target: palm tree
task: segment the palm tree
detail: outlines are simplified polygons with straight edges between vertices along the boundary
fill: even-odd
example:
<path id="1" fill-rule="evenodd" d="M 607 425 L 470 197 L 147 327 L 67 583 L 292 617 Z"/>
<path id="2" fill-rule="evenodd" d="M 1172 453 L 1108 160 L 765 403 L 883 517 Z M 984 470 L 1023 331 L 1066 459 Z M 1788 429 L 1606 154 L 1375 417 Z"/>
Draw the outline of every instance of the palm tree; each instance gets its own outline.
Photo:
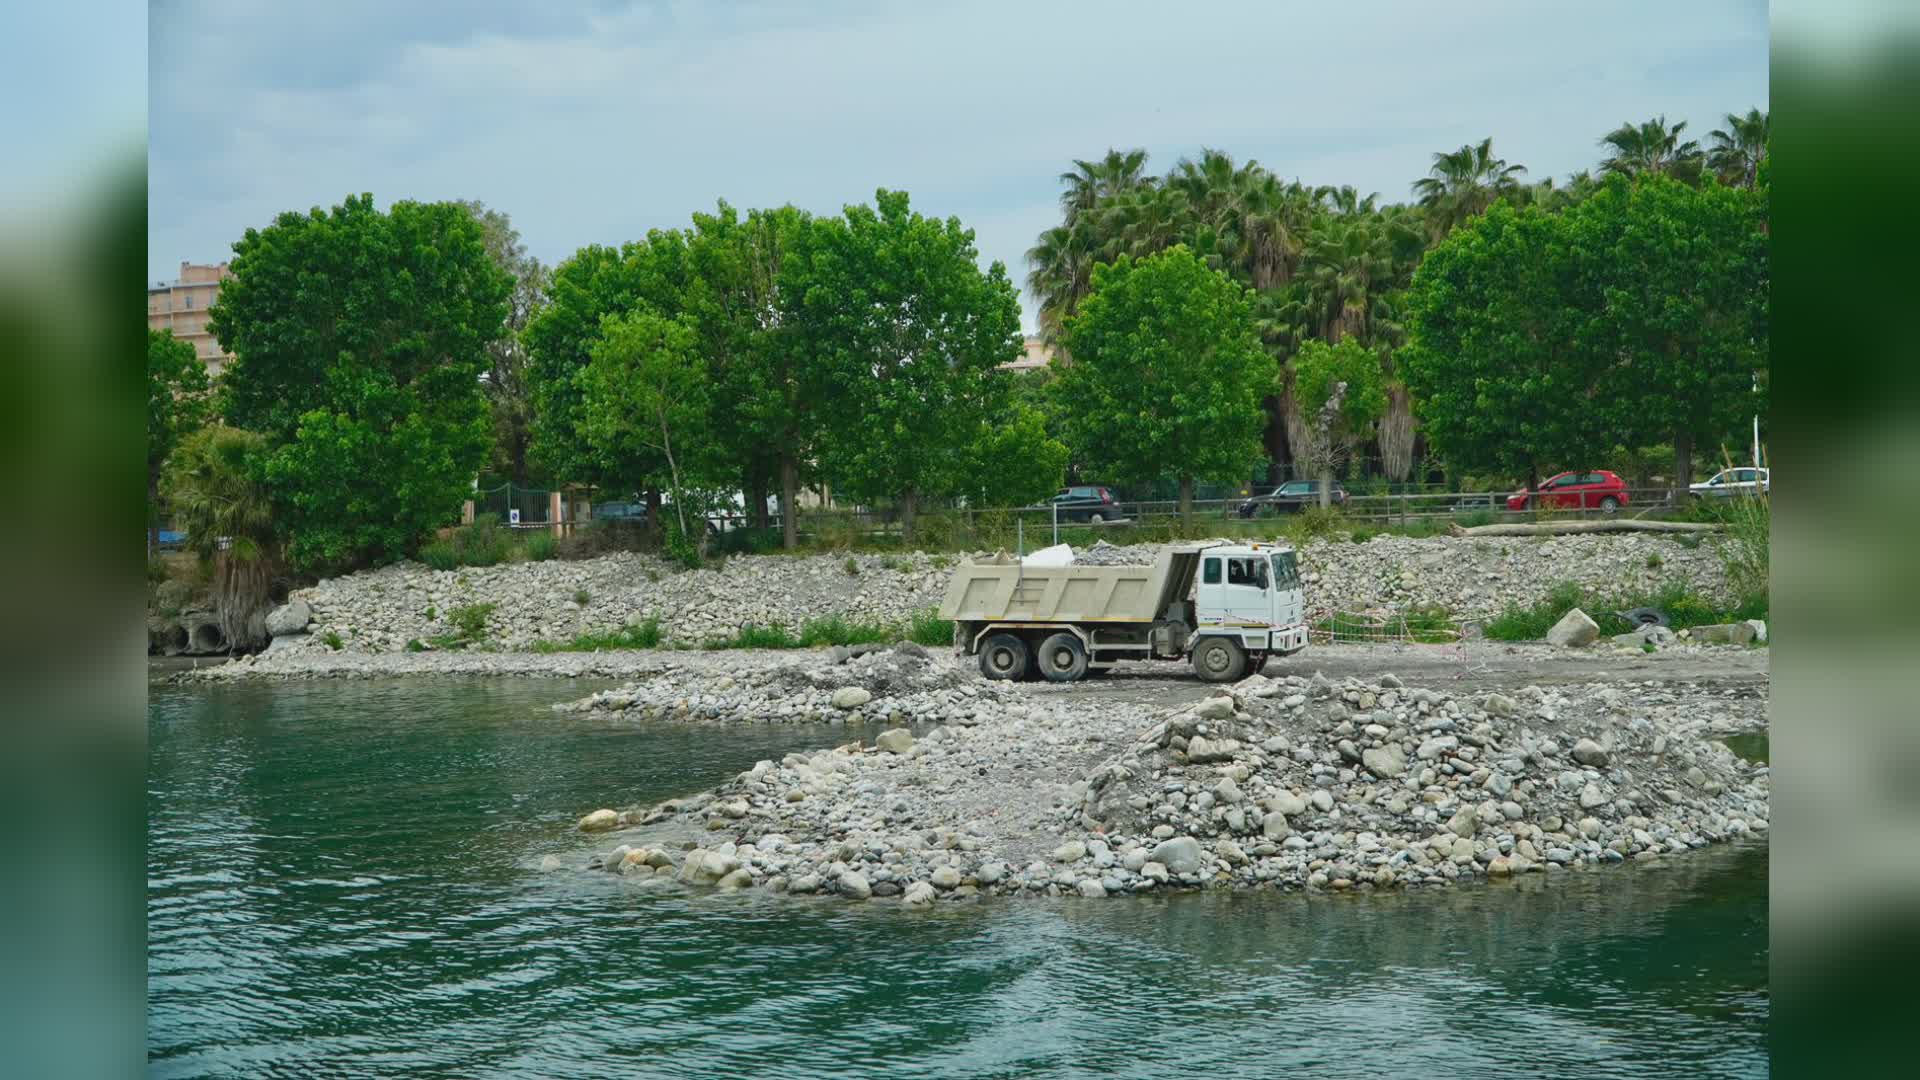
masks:
<path id="1" fill-rule="evenodd" d="M 1065 186 L 1060 198 L 1064 218 L 1070 221 L 1091 210 L 1103 200 L 1152 182 L 1143 172 L 1148 156 L 1145 150 L 1137 149 L 1125 151 L 1110 149 L 1100 161 L 1094 162 L 1076 159 L 1072 170 L 1062 173 L 1059 178 Z"/>
<path id="2" fill-rule="evenodd" d="M 213 567 L 213 593 L 221 627 L 231 650 L 247 651 L 265 645 L 269 639 L 265 624 L 273 572 L 279 561 L 270 500 L 258 476 L 258 465 L 267 445 L 263 435 L 219 425 L 201 430 L 177 450 L 167 469 L 168 496 L 191 548 Z"/>
<path id="3" fill-rule="evenodd" d="M 1498 198 L 1517 189 L 1526 170 L 1524 166 L 1510 164 L 1493 154 L 1489 137 L 1476 145 L 1464 145 L 1454 151 L 1434 154 L 1429 176 L 1416 180 L 1412 188 L 1422 207 L 1426 209 L 1434 236 L 1438 239 L 1472 217 L 1482 213 Z"/>
<path id="4" fill-rule="evenodd" d="M 1726 115 L 1727 127 L 1710 132 L 1711 145 L 1707 152 L 1706 163 L 1723 184 L 1752 188 L 1756 183 L 1760 164 L 1768 150 L 1770 135 L 1770 113 L 1761 112 L 1756 106 L 1743 117 L 1730 113 Z"/>
<path id="5" fill-rule="evenodd" d="M 1652 174 L 1666 175 L 1690 183 L 1698 181 L 1703 163 L 1703 156 L 1697 142 L 1692 140 L 1680 141 L 1687 124 L 1683 121 L 1668 125 L 1664 115 L 1637 125 L 1625 123 L 1601 138 L 1600 144 L 1611 151 L 1601 164 L 1602 172 L 1632 176 Z"/>

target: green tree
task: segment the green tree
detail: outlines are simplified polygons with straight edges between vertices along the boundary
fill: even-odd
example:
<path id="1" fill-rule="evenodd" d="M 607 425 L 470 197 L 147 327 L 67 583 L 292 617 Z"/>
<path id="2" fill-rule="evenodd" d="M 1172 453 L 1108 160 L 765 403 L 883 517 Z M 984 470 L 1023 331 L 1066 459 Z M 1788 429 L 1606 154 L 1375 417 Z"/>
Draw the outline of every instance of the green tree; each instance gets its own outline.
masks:
<path id="1" fill-rule="evenodd" d="M 1640 124 L 1624 123 L 1601 138 L 1600 144 L 1608 149 L 1608 154 L 1601 164 L 1602 171 L 1609 174 L 1633 176 L 1662 175 L 1690 183 L 1698 181 L 1705 160 L 1697 142 L 1680 138 L 1687 126 L 1685 120 L 1669 125 L 1661 115 Z"/>
<path id="2" fill-rule="evenodd" d="M 894 500 L 909 540 L 920 499 L 955 494 L 966 486 L 964 451 L 1004 390 L 995 367 L 1020 355 L 1018 299 L 1001 263 L 981 271 L 972 233 L 952 217 L 943 221 L 912 212 L 907 194 L 882 190 L 873 206 L 848 206 L 843 217 L 814 221 L 805 259 L 789 259 L 783 268 L 782 296 L 798 339 L 792 346 L 809 352 L 810 393 L 820 413 L 818 458 L 837 489 L 860 501 Z"/>
<path id="3" fill-rule="evenodd" d="M 1049 432 L 1046 415 L 1039 409 L 1009 395 L 997 415 L 983 421 L 964 453 L 967 464 L 959 492 L 975 507 L 990 508 L 1028 505 L 1051 496 L 1063 482 L 1069 455 L 1066 444 Z"/>
<path id="4" fill-rule="evenodd" d="M 1274 380 L 1275 365 L 1258 340 L 1245 290 L 1181 245 L 1139 261 L 1126 257 L 1094 271 L 1093 289 L 1067 327 L 1067 341 L 1075 361 L 1059 376 L 1059 399 L 1087 463 L 1115 483 L 1142 484 L 1172 471 L 1179 478 L 1181 515 L 1190 521 L 1194 479 L 1239 480 L 1261 454 L 1262 400 Z"/>
<path id="5" fill-rule="evenodd" d="M 1756 411 L 1755 380 L 1764 384 L 1767 367 L 1768 239 L 1762 228 L 1762 201 L 1753 191 L 1710 183 L 1698 188 L 1657 175 L 1632 183 L 1617 178 L 1564 215 L 1565 240 L 1581 280 L 1593 283 L 1603 295 L 1575 298 L 1600 308 L 1591 324 L 1592 341 L 1614 356 L 1614 372 L 1598 402 L 1612 406 L 1615 429 L 1630 446 L 1672 441 L 1678 487 L 1691 483 L 1694 450 L 1700 443 L 1746 445 L 1745 426 Z"/>
<path id="6" fill-rule="evenodd" d="M 1615 427 L 1604 394 L 1614 358 L 1607 341 L 1602 294 L 1580 274 L 1566 246 L 1563 218 L 1534 207 L 1519 209 L 1498 203 L 1430 250 L 1414 276 L 1407 300 L 1408 344 L 1398 352 L 1399 366 L 1420 405 L 1422 419 L 1433 447 L 1456 470 L 1525 474 L 1533 484 L 1545 465 L 1574 462 L 1615 440 Z"/>
<path id="7" fill-rule="evenodd" d="M 1388 399 L 1380 356 L 1350 337 L 1333 346 L 1315 339 L 1304 343 L 1293 358 L 1293 389 L 1306 416 L 1308 437 L 1296 453 L 1299 460 L 1320 477 L 1319 501 L 1323 507 L 1329 505 L 1334 474 L 1347 459 L 1356 444 L 1364 441 L 1377 421 L 1385 414 Z"/>
<path id="8" fill-rule="evenodd" d="M 1476 145 L 1464 145 L 1454 151 L 1434 154 L 1429 176 L 1415 181 L 1412 187 L 1420 205 L 1427 211 L 1433 234 L 1439 238 L 1472 217 L 1484 212 L 1494 200 L 1517 190 L 1526 168 L 1510 164 L 1494 155 L 1491 148 L 1492 138 L 1488 137 Z"/>
<path id="9" fill-rule="evenodd" d="M 265 645 L 269 639 L 265 624 L 273 573 L 280 559 L 275 504 L 263 480 L 272 446 L 262 435 L 223 426 L 201 428 L 182 442 L 165 466 L 165 489 L 190 548 L 213 567 L 213 596 L 223 633 L 233 650 L 248 651 Z"/>
<path id="10" fill-rule="evenodd" d="M 1744 116 L 1731 113 L 1726 115 L 1727 127 L 1710 132 L 1706 161 L 1707 166 L 1722 183 L 1729 186 L 1753 188 L 1758 184 L 1761 164 L 1767 155 L 1770 139 L 1770 114 L 1755 107 Z"/>
<path id="11" fill-rule="evenodd" d="M 605 460 L 658 456 L 666 465 L 666 479 L 681 537 L 705 536 L 703 507 L 698 507 L 690 529 L 687 494 L 690 486 L 709 487 L 717 467 L 711 420 L 707 366 L 697 353 L 698 337 L 689 320 L 682 321 L 643 310 L 603 318 L 601 335 L 592 348 L 592 360 L 583 374 L 586 435 Z"/>
<path id="12" fill-rule="evenodd" d="M 159 492 L 163 466 L 180 442 L 207 423 L 210 408 L 208 372 L 190 342 L 175 338 L 171 330 L 148 330 L 147 482 L 149 549 L 157 548 Z"/>
<path id="13" fill-rule="evenodd" d="M 522 334 L 544 304 L 550 269 L 528 253 L 508 215 L 478 201 L 461 203 L 482 225 L 484 246 L 497 267 L 513 282 L 507 298 L 507 313 L 503 334 L 489 346 L 490 363 L 485 374 L 485 388 L 493 420 L 495 465 L 508 473 L 515 485 L 526 486 L 529 481 L 528 459 L 534 410 L 527 378 L 527 353 Z"/>
<path id="14" fill-rule="evenodd" d="M 209 327 L 235 359 L 223 377 L 223 414 L 228 422 L 265 436 L 269 449 L 264 472 L 291 560 L 305 570 L 359 565 L 400 556 L 429 531 L 454 519 L 489 451 L 490 422 L 480 377 L 489 367 L 489 348 L 503 332 L 510 281 L 486 254 L 481 224 L 460 204 L 399 202 L 384 214 L 363 194 L 329 210 L 282 214 L 267 229 L 250 229 L 234 247 L 233 272 L 210 315 Z"/>

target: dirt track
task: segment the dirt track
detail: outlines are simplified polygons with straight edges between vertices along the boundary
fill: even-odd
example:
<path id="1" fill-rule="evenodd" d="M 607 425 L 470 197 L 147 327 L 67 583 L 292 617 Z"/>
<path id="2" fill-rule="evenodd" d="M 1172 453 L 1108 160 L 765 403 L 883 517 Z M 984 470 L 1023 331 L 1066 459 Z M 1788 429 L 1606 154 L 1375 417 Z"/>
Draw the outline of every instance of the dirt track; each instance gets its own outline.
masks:
<path id="1" fill-rule="evenodd" d="M 1649 654 L 1610 648 L 1573 651 L 1546 646 L 1474 642 L 1451 645 L 1314 646 L 1291 658 L 1271 660 L 1262 671 L 1270 677 L 1323 673 L 1334 680 L 1354 676 L 1370 680 L 1391 672 L 1413 687 L 1484 689 L 1571 683 L 1656 681 L 1766 687 L 1769 680 L 1769 649 L 1724 646 L 1680 648 Z M 1105 674 L 1082 683 L 1059 686 L 1036 684 L 1036 693 L 1104 696 L 1131 703 L 1180 706 L 1206 697 L 1210 688 L 1196 679 L 1186 664 L 1153 662 L 1116 665 Z"/>

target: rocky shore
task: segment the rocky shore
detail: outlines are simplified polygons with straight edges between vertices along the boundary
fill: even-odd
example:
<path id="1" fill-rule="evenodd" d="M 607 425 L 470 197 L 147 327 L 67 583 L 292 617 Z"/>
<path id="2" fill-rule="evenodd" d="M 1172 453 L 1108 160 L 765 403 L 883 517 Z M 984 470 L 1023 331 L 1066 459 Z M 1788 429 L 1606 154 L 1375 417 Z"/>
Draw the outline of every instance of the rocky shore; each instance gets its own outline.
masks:
<path id="1" fill-rule="evenodd" d="M 574 562 L 551 561 L 439 572 L 413 562 L 321 582 L 292 594 L 309 618 L 305 633 L 291 632 L 275 648 L 367 654 L 397 653 L 454 633 L 457 610 L 492 604 L 484 619 L 486 646 L 513 652 L 657 619 L 662 644 L 696 644 L 733 635 L 743 626 L 780 624 L 793 631 L 821 617 L 898 627 L 940 602 L 957 556 L 914 553 L 883 556 L 741 556 L 712 569 L 681 572 L 648 555 L 618 554 Z M 1690 548 L 1669 537 L 1630 534 L 1498 539 L 1375 537 L 1361 544 L 1340 539 L 1311 542 L 1300 549 L 1310 619 L 1331 612 L 1438 605 L 1460 619 L 1484 619 L 1512 604 L 1530 604 L 1568 580 L 1614 593 L 1647 592 L 1674 580 L 1710 597 L 1725 592 L 1722 566 L 1709 543 Z M 1164 545 L 1097 546 L 1080 556 L 1095 563 L 1151 563 Z"/>
<path id="2" fill-rule="evenodd" d="M 584 831 L 620 830 L 585 866 L 645 881 L 900 900 L 913 906 L 981 894 L 1110 896 L 1176 888 L 1374 889 L 1430 886 L 1672 856 L 1768 829 L 1769 769 L 1739 759 L 1720 739 L 1767 728 L 1765 683 L 1591 682 L 1475 693 L 1404 685 L 1399 678 L 1255 677 L 1175 708 L 970 679 L 943 659 L 909 649 L 765 669 L 744 683 L 700 689 L 669 676 L 560 707 L 615 718 L 766 722 L 772 709 L 806 718 L 901 724 L 870 740 L 762 762 L 715 789 L 653 806 L 597 810 L 580 821 Z"/>

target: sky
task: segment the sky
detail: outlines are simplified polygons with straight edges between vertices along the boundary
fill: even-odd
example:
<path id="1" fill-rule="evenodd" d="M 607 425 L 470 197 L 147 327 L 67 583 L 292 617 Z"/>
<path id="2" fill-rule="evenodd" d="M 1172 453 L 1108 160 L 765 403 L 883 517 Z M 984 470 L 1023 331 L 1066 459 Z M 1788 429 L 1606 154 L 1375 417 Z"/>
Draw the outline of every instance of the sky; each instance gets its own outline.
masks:
<path id="1" fill-rule="evenodd" d="M 154 281 L 176 278 L 180 261 L 222 261 L 245 229 L 366 191 L 378 200 L 478 199 L 511 215 L 531 253 L 553 264 L 588 243 L 621 244 L 726 200 L 741 208 L 790 203 L 821 214 L 872 199 L 876 188 L 906 189 L 921 213 L 957 216 L 975 232 L 983 263 L 999 259 L 1023 282 L 1025 250 L 1058 218 L 1059 173 L 1112 147 L 1148 149 L 1156 173 L 1210 146 L 1311 184 L 1345 184 L 1401 201 L 1437 153 L 1492 135 L 1495 152 L 1540 179 L 1594 166 L 1602 133 L 1664 113 L 1703 140 L 1727 113 L 1768 106 L 1768 24 L 1765 0 L 1560 5 L 1531 2 L 1225 3 L 656 3 L 604 0 L 245 3 L 234 0 L 155 0 L 149 10 L 149 272 Z M 1022 292 L 1024 324 L 1035 327 L 1032 298 Z"/>

